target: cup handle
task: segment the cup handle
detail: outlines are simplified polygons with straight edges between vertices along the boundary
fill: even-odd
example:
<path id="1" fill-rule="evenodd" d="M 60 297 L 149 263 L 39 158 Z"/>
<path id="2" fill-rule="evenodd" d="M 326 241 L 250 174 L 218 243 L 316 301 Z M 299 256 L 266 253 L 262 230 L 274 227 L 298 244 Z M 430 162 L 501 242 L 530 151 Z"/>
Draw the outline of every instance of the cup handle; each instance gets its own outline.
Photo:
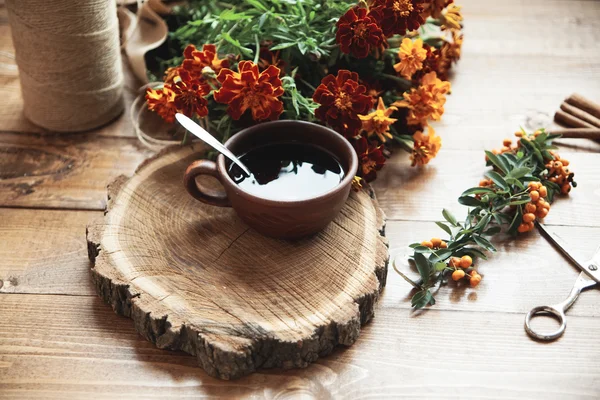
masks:
<path id="1" fill-rule="evenodd" d="M 215 162 L 207 160 L 198 160 L 191 163 L 186 170 L 184 176 L 184 185 L 189 194 L 193 196 L 196 199 L 204 203 L 216 206 L 225 207 L 231 207 L 231 204 L 224 189 L 219 190 L 209 189 L 196 183 L 196 177 L 202 175 L 208 175 L 214 177 L 222 183 L 222 178 L 218 170 Z"/>

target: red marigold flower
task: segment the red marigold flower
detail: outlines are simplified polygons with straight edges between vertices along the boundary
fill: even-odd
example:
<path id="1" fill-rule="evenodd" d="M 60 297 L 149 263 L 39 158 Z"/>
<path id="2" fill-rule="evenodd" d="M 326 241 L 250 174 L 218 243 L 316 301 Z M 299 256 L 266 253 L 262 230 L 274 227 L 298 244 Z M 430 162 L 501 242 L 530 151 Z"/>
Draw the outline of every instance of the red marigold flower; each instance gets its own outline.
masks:
<path id="1" fill-rule="evenodd" d="M 366 95 L 366 87 L 358 83 L 358 73 L 345 70 L 339 70 L 336 77 L 330 74 L 324 77 L 313 96 L 313 100 L 322 105 L 315 110 L 315 114 L 321 121 L 325 122 L 340 133 L 349 138 L 356 136 L 361 128 L 362 123 L 357 114 L 365 114 L 371 109 L 373 102 L 372 97 Z"/>
<path id="2" fill-rule="evenodd" d="M 395 34 L 405 35 L 407 31 L 411 31 L 415 30 L 424 23 L 424 4 L 425 0 L 374 0 L 370 13 L 376 18 L 385 36 L 389 37 Z"/>
<path id="3" fill-rule="evenodd" d="M 372 47 L 378 47 L 384 39 L 382 30 L 378 25 L 376 20 L 373 16 L 369 15 L 367 9 L 356 6 L 347 11 L 337 22 L 337 27 L 336 40 L 340 47 L 341 51 L 347 54 L 351 54 L 358 58 L 363 58 L 367 57 Z"/>
<path id="4" fill-rule="evenodd" d="M 179 80 L 177 77 L 171 87 L 174 93 L 174 104 L 178 111 L 191 118 L 193 117 L 195 113 L 201 118 L 208 114 L 207 101 L 204 96 L 206 96 L 210 91 L 210 86 L 203 81 L 192 77 L 190 73 L 186 70 L 180 70 Z"/>
<path id="5" fill-rule="evenodd" d="M 383 154 L 382 149 L 383 146 L 376 146 L 363 137 L 361 137 L 353 143 L 354 148 L 357 153 L 359 161 L 359 169 L 357 175 L 363 178 L 365 181 L 370 182 L 376 179 L 377 171 L 381 169 L 385 163 L 386 160 Z"/>
<path id="6" fill-rule="evenodd" d="M 252 113 L 252 118 L 256 121 L 277 119 L 283 111 L 283 103 L 278 99 L 284 92 L 279 75 L 280 69 L 272 65 L 260 73 L 257 65 L 250 61 L 240 61 L 238 65 L 239 72 L 235 72 L 227 68 L 222 69 L 216 79 L 223 85 L 220 89 L 214 92 L 214 98 L 217 102 L 229 105 L 227 111 L 234 120 L 238 120 L 246 110 L 250 109 Z"/>
<path id="7" fill-rule="evenodd" d="M 182 64 L 183 68 L 190 72 L 193 77 L 201 78 L 204 67 L 210 67 L 216 74 L 223 68 L 229 68 L 229 61 L 226 59 L 219 59 L 217 55 L 217 50 L 215 44 L 205 44 L 202 51 L 197 50 L 194 45 L 188 45 L 184 51 L 184 60 Z"/>
<path id="8" fill-rule="evenodd" d="M 260 70 L 262 71 L 266 69 L 272 65 L 280 69 L 280 76 L 282 76 L 286 64 L 285 61 L 280 58 L 280 50 L 274 51 L 269 50 L 271 43 L 265 45 L 261 45 L 260 49 L 258 65 Z"/>
<path id="9" fill-rule="evenodd" d="M 146 98 L 149 110 L 155 112 L 168 123 L 173 123 L 177 109 L 174 103 L 174 97 L 175 95 L 168 84 L 167 84 L 161 89 L 152 89 L 150 88 L 146 89 Z"/>

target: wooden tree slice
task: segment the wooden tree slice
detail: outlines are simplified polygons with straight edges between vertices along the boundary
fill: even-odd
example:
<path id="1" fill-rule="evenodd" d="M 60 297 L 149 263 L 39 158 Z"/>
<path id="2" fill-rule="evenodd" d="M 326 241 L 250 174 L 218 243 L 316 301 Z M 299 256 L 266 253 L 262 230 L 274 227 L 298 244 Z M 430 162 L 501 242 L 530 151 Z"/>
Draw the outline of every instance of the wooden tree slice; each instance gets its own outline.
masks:
<path id="1" fill-rule="evenodd" d="M 204 205 L 187 194 L 182 183 L 183 172 L 190 162 L 203 156 L 203 148 L 199 145 L 172 147 L 142 164 L 130 180 L 120 176 L 109 188 L 109 202 L 104 219 L 89 225 L 87 234 L 89 255 L 94 265 L 91 272 L 99 294 L 118 313 L 132 318 L 139 333 L 160 348 L 185 351 L 196 356 L 199 363 L 210 375 L 225 379 L 240 377 L 261 368 L 281 367 L 285 368 L 302 367 L 329 353 L 338 344 L 349 346 L 356 341 L 362 325 L 372 318 L 374 305 L 386 281 L 388 257 L 387 242 L 383 235 L 384 216 L 375 199 L 366 191 L 351 194 L 340 214 L 325 230 L 314 236 L 296 241 L 275 240 L 262 236 L 246 226 L 232 209 Z"/>

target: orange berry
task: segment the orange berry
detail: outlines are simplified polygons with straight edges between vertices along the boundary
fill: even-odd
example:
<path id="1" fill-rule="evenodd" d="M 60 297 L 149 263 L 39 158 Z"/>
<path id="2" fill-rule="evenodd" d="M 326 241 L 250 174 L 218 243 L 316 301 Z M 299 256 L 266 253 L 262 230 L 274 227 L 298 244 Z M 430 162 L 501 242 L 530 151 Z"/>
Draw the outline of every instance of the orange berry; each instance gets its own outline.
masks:
<path id="1" fill-rule="evenodd" d="M 446 242 L 442 240 L 439 246 L 442 249 L 444 249 L 448 247 L 447 243 Z"/>
<path id="2" fill-rule="evenodd" d="M 528 227 L 528 231 L 532 231 L 534 228 L 534 223 L 532 222 L 527 222 Z"/>
<path id="3" fill-rule="evenodd" d="M 540 135 L 541 133 L 541 131 L 540 130 L 536 130 L 534 133 L 535 138 L 536 137 Z"/>
<path id="4" fill-rule="evenodd" d="M 536 205 L 535 205 L 531 203 L 527 203 L 525 206 L 525 209 L 526 213 L 535 213 L 536 209 Z"/>
<path id="5" fill-rule="evenodd" d="M 520 131 L 518 131 L 514 133 L 515 136 L 520 138 L 523 137 L 523 133 Z"/>
<path id="6" fill-rule="evenodd" d="M 507 138 L 503 140 L 503 146 L 509 147 L 510 145 L 511 147 L 512 141 L 512 140 L 508 138 Z"/>
<path id="7" fill-rule="evenodd" d="M 560 162 L 562 163 L 563 167 L 566 166 L 570 165 L 569 164 L 569 161 L 565 159 L 561 159 Z"/>
<path id="8" fill-rule="evenodd" d="M 483 179 L 484 180 L 480 180 L 479 185 L 481 187 L 489 186 L 487 185 L 489 184 L 487 180 Z"/>
<path id="9" fill-rule="evenodd" d="M 552 177 L 548 180 L 551 182 L 555 183 L 557 182 L 557 178 L 556 177 Z"/>
<path id="10" fill-rule="evenodd" d="M 424 241 L 420 243 L 422 244 L 421 245 L 429 248 L 433 248 L 433 245 L 431 241 Z"/>
<path id="11" fill-rule="evenodd" d="M 497 155 L 501 152 L 497 149 L 493 149 L 492 152 L 493 154 Z"/>
<path id="12" fill-rule="evenodd" d="M 529 195 L 533 202 L 534 202 L 538 201 L 539 197 L 539 192 L 535 190 L 534 190 L 530 192 Z"/>
<path id="13" fill-rule="evenodd" d="M 523 221 L 526 223 L 535 221 L 535 215 L 532 213 L 527 213 L 523 215 Z"/>
<path id="14" fill-rule="evenodd" d="M 547 197 L 547 188 L 545 186 L 541 186 L 539 189 L 540 196 L 543 197 Z"/>
<path id="15" fill-rule="evenodd" d="M 511 151 L 510 147 L 504 146 L 501 149 L 501 153 L 509 152 Z"/>
<path id="16" fill-rule="evenodd" d="M 529 230 L 529 225 L 526 223 L 521 223 L 518 228 L 518 232 L 523 233 L 528 232 Z"/>
<path id="17" fill-rule="evenodd" d="M 460 261 L 461 259 L 457 257 L 451 257 L 449 264 L 452 267 L 459 267 L 460 265 Z"/>
<path id="18" fill-rule="evenodd" d="M 542 208 L 536 212 L 537 217 L 541 219 L 545 218 L 546 215 L 547 217 L 548 211 L 549 213 L 548 209 Z"/>
<path id="19" fill-rule="evenodd" d="M 480 275 L 472 275 L 470 279 L 470 283 L 471 287 L 475 287 L 481 282 L 482 278 Z"/>
<path id="20" fill-rule="evenodd" d="M 556 169 L 560 169 L 563 165 L 560 161 L 554 161 L 552 165 L 552 167 Z"/>
<path id="21" fill-rule="evenodd" d="M 432 238 L 430 241 L 435 248 L 439 248 L 441 243 L 441 239 L 439 238 Z"/>
<path id="22" fill-rule="evenodd" d="M 460 267 L 465 269 L 470 267 L 471 266 L 473 261 L 471 257 L 467 255 L 464 255 L 460 260 Z"/>
<path id="23" fill-rule="evenodd" d="M 452 274 L 452 279 L 455 281 L 457 281 L 461 279 L 465 276 L 465 272 L 462 270 L 455 270 Z"/>
<path id="24" fill-rule="evenodd" d="M 561 193 L 566 195 L 567 194 L 570 192 L 571 188 L 570 184 L 568 183 L 566 183 L 561 186 Z"/>

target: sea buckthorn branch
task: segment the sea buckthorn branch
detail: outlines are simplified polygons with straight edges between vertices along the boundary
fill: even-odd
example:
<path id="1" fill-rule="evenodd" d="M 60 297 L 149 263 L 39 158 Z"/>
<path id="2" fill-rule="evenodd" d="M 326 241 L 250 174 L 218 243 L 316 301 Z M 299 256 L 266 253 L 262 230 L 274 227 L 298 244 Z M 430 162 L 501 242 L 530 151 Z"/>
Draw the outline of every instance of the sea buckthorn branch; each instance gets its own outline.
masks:
<path id="1" fill-rule="evenodd" d="M 394 269 L 416 289 L 410 304 L 416 309 L 435 304 L 432 288 L 446 284 L 451 279 L 455 281 L 468 280 L 472 287 L 477 286 L 483 278 L 478 272 L 478 259 L 487 259 L 486 252 L 497 251 L 489 239 L 503 230 L 514 237 L 533 230 L 535 220 L 545 218 L 557 194 L 567 195 L 576 184 L 573 180 L 574 175 L 568 168 L 569 162 L 557 154 L 552 142 L 559 135 L 549 135 L 542 129 L 530 135 L 523 130 L 514 134 L 519 138 L 513 147 L 511 139 L 504 140 L 502 150 L 486 151 L 486 165 L 492 167 L 478 186 L 465 190 L 458 199 L 459 203 L 470 208 L 464 221 L 459 221 L 445 208 L 442 213 L 445 221 L 435 223 L 448 235 L 444 238 L 434 238 L 409 245 L 414 250 L 410 258 L 420 275 L 419 281 L 414 281 L 398 270 L 394 262 Z"/>

